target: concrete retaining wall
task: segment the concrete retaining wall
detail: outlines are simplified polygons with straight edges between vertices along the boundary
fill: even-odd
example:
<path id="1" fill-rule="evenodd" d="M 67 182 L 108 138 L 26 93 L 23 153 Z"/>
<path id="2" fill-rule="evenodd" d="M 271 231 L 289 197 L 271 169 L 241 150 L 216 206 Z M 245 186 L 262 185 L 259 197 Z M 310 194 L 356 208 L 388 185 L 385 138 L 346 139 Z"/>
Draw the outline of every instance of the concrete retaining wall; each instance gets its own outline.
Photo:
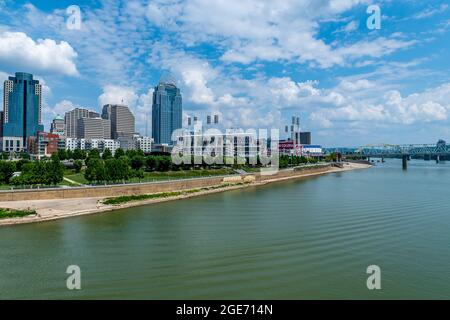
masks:
<path id="1" fill-rule="evenodd" d="M 31 190 L 5 191 L 0 192 L 0 201 L 18 201 L 35 200 L 54 199 L 77 198 L 100 197 L 110 197 L 127 195 L 146 194 L 200 188 L 220 185 L 228 178 L 221 176 L 213 177 L 197 179 L 192 179 L 172 181 L 151 183 L 106 186 L 86 187 L 79 187 L 67 188 Z M 282 178 L 299 176 L 306 173 L 319 173 L 329 170 L 329 166 L 317 168 L 304 168 L 300 170 L 282 170 L 274 175 L 249 174 L 243 176 L 253 176 L 255 180 L 261 182 Z"/>
<path id="2" fill-rule="evenodd" d="M 282 170 L 281 170 L 275 175 L 256 175 L 257 182 L 258 181 L 263 182 L 269 180 L 291 177 L 293 177 L 300 176 L 305 174 L 320 173 L 328 171 L 331 167 L 330 165 L 322 165 L 324 166 L 316 167 L 300 167 L 292 169 Z"/>
<path id="3" fill-rule="evenodd" d="M 211 177 L 211 178 L 183 180 L 164 182 L 141 184 L 134 184 L 107 186 L 85 187 L 78 187 L 61 189 L 33 190 L 14 191 L 0 192 L 0 201 L 15 201 L 32 200 L 55 199 L 76 198 L 99 197 L 108 197 L 128 195 L 145 194 L 200 188 L 222 184 L 223 177 Z"/>

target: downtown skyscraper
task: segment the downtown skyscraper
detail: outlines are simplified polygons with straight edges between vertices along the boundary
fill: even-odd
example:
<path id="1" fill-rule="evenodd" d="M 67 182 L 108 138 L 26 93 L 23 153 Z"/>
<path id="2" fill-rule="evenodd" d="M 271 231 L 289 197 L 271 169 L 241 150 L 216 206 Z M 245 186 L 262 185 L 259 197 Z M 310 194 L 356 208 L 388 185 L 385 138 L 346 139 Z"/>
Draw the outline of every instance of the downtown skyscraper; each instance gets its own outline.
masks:
<path id="1" fill-rule="evenodd" d="M 110 133 L 111 139 L 118 140 L 122 149 L 125 150 L 134 149 L 135 122 L 135 118 L 128 106 L 121 104 L 108 104 L 103 106 L 102 114 L 102 118 L 106 120 L 110 121 Z"/>
<path id="2" fill-rule="evenodd" d="M 98 118 L 101 116 L 97 112 L 93 111 L 83 108 L 76 108 L 72 110 L 65 113 L 64 121 L 65 123 L 65 136 L 68 138 L 80 138 L 80 134 L 78 131 L 80 119 L 85 118 Z"/>
<path id="3" fill-rule="evenodd" d="M 135 132 L 135 118 L 129 108 L 125 105 L 112 104 L 108 104 L 103 106 L 102 115 L 101 115 L 103 119 L 110 120 L 111 124 L 111 130 L 110 135 L 112 139 L 118 139 L 122 137 L 132 137 Z"/>
<path id="4" fill-rule="evenodd" d="M 17 152 L 26 149 L 28 142 L 28 138 L 36 136 L 38 131 L 43 131 L 44 127 L 42 123 L 41 115 L 42 111 L 42 86 L 39 81 L 34 79 L 32 74 L 17 72 L 14 77 L 10 77 L 4 83 L 3 111 L 1 116 L 2 124 L 1 150 L 9 152 Z"/>
<path id="5" fill-rule="evenodd" d="M 174 131 L 182 128 L 182 97 L 179 89 L 173 83 L 161 82 L 155 88 L 153 95 L 152 116 L 152 136 L 155 144 L 172 144 L 171 137 Z"/>

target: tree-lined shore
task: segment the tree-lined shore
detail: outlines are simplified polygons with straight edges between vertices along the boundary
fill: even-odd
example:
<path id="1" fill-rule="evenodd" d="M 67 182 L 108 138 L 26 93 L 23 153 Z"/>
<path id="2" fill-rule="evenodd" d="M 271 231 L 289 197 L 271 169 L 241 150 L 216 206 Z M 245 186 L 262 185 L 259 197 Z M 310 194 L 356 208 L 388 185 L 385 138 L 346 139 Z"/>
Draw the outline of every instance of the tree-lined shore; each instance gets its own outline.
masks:
<path id="1" fill-rule="evenodd" d="M 161 153 L 151 154 L 145 154 L 140 150 L 125 150 L 118 148 L 114 154 L 107 148 L 102 154 L 97 148 L 89 151 L 79 149 L 73 150 L 60 150 L 49 158 L 38 160 L 31 160 L 27 154 L 20 154 L 20 159 L 10 160 L 0 160 L 0 183 L 3 188 L 14 188 L 39 186 L 84 185 L 130 183 L 154 181 L 234 174 L 238 171 L 256 172 L 262 166 L 258 160 L 257 165 L 237 164 L 237 159 L 232 159 L 231 164 L 221 164 L 211 165 L 202 160 L 198 161 L 191 160 L 191 164 L 174 164 L 170 155 Z M 279 165 L 281 169 L 285 168 L 317 163 L 318 159 L 299 156 L 291 156 L 281 155 L 279 159 Z M 3 154 L 3 159 L 7 158 Z"/>

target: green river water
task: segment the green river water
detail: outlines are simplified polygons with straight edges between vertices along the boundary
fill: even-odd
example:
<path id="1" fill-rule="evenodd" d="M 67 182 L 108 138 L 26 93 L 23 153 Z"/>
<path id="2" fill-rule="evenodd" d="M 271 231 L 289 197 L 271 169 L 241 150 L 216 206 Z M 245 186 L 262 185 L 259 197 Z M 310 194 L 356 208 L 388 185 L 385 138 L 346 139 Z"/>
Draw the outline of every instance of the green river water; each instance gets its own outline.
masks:
<path id="1" fill-rule="evenodd" d="M 183 200 L 43 223 L 0 228 L 0 299 L 28 298 L 37 299 L 119 299 L 273 299 L 352 298 L 365 299 L 432 298 L 450 298 L 450 164 L 412 160 L 407 171 L 402 171 L 400 160 L 391 160 L 370 169 L 333 174 L 301 180 L 283 182 Z M 81 269 L 82 290 L 69 291 L 66 287 L 66 267 L 77 264 Z M 366 267 L 377 264 L 381 269 L 382 290 L 370 291 L 366 285 Z"/>

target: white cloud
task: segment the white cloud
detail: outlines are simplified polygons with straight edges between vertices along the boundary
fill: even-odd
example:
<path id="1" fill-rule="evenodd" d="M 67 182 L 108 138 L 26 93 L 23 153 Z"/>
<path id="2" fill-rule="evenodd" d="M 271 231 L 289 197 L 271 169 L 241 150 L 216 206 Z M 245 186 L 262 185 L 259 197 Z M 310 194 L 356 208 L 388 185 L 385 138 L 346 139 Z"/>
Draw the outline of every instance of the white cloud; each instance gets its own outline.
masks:
<path id="1" fill-rule="evenodd" d="M 8 79 L 9 75 L 7 73 L 0 71 L 0 97 L 3 97 L 3 82 Z"/>
<path id="2" fill-rule="evenodd" d="M 327 128 L 331 127 L 333 122 L 349 122 L 378 124 L 392 124 L 411 125 L 417 123 L 421 123 L 440 122 L 448 120 L 450 113 L 450 83 L 420 93 L 416 93 L 403 97 L 399 91 L 395 90 L 391 90 L 378 99 L 374 99 L 373 95 L 375 91 L 367 90 L 365 96 L 358 95 L 357 100 L 352 94 L 353 89 L 358 87 L 358 83 L 349 84 L 346 80 L 332 90 L 342 90 L 347 91 L 342 105 L 337 107 L 325 106 L 317 110 L 312 112 L 310 118 L 320 126 Z M 349 86 L 352 90 L 346 90 Z M 366 88 L 373 88 L 373 86 L 369 86 Z"/>
<path id="3" fill-rule="evenodd" d="M 366 79 L 361 79 L 354 81 L 354 82 L 346 80 L 341 81 L 341 82 L 338 87 L 345 91 L 357 91 L 367 89 L 374 87 L 373 83 Z"/>
<path id="4" fill-rule="evenodd" d="M 413 46 L 419 42 L 415 40 L 407 41 L 400 40 L 395 37 L 387 38 L 381 37 L 374 40 L 368 41 L 362 41 L 349 46 L 336 49 L 336 53 L 341 56 L 353 59 L 364 57 L 375 58 L 379 58 L 383 56 L 388 55 L 398 50 L 407 48 Z"/>
<path id="5" fill-rule="evenodd" d="M 155 44 L 153 48 L 149 62 L 156 66 L 170 71 L 182 84 L 186 90 L 184 93 L 183 100 L 192 102 L 196 104 L 211 105 L 215 103 L 216 98 L 212 90 L 208 84 L 218 77 L 219 71 L 216 70 L 205 60 L 200 59 L 181 51 L 170 50 L 167 46 Z"/>
<path id="6" fill-rule="evenodd" d="M 140 1 L 105 1 L 101 0 L 98 7 L 94 9 L 87 7 L 82 7 L 82 21 L 80 30 L 69 30 L 66 26 L 67 15 L 65 9 L 57 9 L 49 13 L 40 10 L 30 3 L 23 6 L 23 12 L 14 12 L 18 15 L 23 13 L 23 19 L 27 22 L 18 24 L 19 28 L 25 30 L 30 34 L 34 33 L 50 35 L 56 39 L 65 39 L 76 49 L 78 56 L 78 70 L 83 74 L 95 79 L 101 87 L 112 83 L 120 85 L 142 86 L 143 80 L 148 77 L 144 62 L 153 41 L 153 31 L 149 28 L 145 14 L 145 8 Z"/>
<path id="7" fill-rule="evenodd" d="M 329 2 L 329 6 L 330 8 L 333 13 L 339 13 L 347 10 L 360 3 L 364 3 L 367 1 L 353 0 L 332 0 L 330 1 Z"/>
<path id="8" fill-rule="evenodd" d="M 447 4 L 443 4 L 438 7 L 430 7 L 414 15 L 412 18 L 418 20 L 425 19 L 444 12 L 448 9 L 449 5 Z"/>
<path id="9" fill-rule="evenodd" d="M 125 87 L 114 85 L 108 85 L 103 88 L 103 93 L 99 96 L 98 100 L 100 108 L 107 104 L 118 104 L 135 105 L 139 97 L 135 92 L 135 89 L 130 87 Z"/>
<path id="10" fill-rule="evenodd" d="M 79 107 L 81 106 L 76 105 L 72 102 L 68 100 L 63 100 L 55 104 L 55 106 L 50 110 L 49 110 L 53 116 L 59 115 L 64 116 L 65 113 L 75 108 Z"/>
<path id="11" fill-rule="evenodd" d="M 49 125 L 55 117 L 55 116 L 59 115 L 64 117 L 65 112 L 69 111 L 79 106 L 68 100 L 64 100 L 60 101 L 57 103 L 52 107 L 44 100 L 42 114 L 43 122 L 46 128 L 46 130 L 50 130 Z"/>
<path id="12" fill-rule="evenodd" d="M 341 28 L 335 31 L 334 33 L 350 33 L 356 31 L 359 27 L 359 22 L 354 20 L 352 21 L 351 21 L 347 24 Z"/>
<path id="13" fill-rule="evenodd" d="M 316 1 L 298 0 L 286 1 L 282 3 L 271 1 L 252 0 L 244 2 L 237 0 L 221 1 L 193 0 L 184 2 L 176 1 L 153 1 L 147 8 L 147 16 L 150 22 L 157 26 L 162 27 L 169 32 L 176 34 L 177 40 L 189 45 L 206 42 L 224 49 L 221 59 L 225 62 L 235 62 L 247 64 L 257 61 L 295 61 L 299 63 L 309 63 L 322 68 L 328 68 L 336 65 L 343 66 L 350 60 L 365 57 L 379 57 L 390 54 L 400 49 L 406 48 L 416 43 L 394 38 L 376 38 L 371 41 L 365 41 L 339 46 L 326 43 L 319 36 L 319 21 L 333 17 L 337 17 L 344 12 L 368 1 L 360 0 L 340 0 Z M 353 21 L 342 27 L 344 31 L 350 32 L 358 29 L 358 21 Z"/>
<path id="14" fill-rule="evenodd" d="M 77 58 L 77 54 L 70 44 L 64 41 L 58 43 L 51 39 L 39 39 L 35 41 L 24 33 L 20 32 L 5 32 L 0 33 L 0 64 L 9 65 L 13 65 L 17 68 L 24 68 L 39 72 L 45 72 L 58 73 L 71 76 L 78 76 L 78 71 L 75 64 L 75 59 Z"/>
<path id="15" fill-rule="evenodd" d="M 0 80 L 3 84 L 3 81 L 7 80 L 9 76 L 8 73 L 6 73 L 2 71 L 0 71 Z"/>

